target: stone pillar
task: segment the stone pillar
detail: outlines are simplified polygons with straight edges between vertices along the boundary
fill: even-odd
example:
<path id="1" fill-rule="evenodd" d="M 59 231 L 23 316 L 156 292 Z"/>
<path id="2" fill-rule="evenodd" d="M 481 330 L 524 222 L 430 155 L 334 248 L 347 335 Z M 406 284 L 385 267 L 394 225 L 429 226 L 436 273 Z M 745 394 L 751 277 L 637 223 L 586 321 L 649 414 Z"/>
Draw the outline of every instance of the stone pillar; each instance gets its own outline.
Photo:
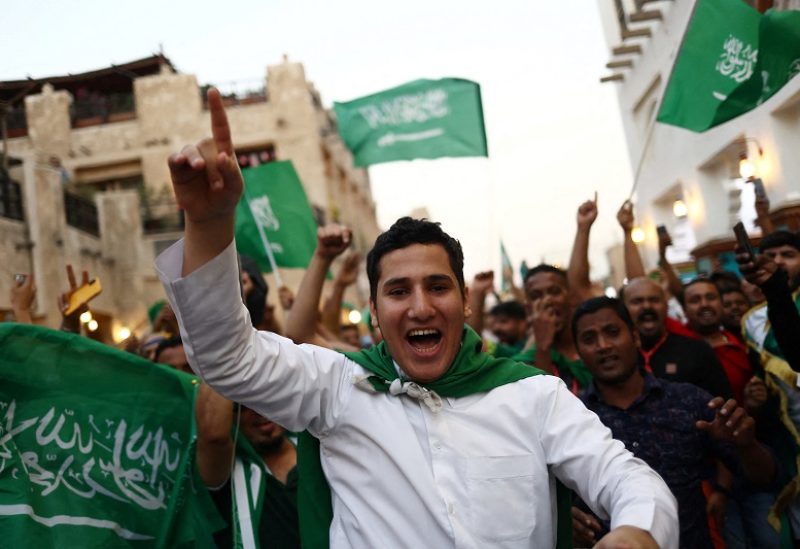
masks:
<path id="1" fill-rule="evenodd" d="M 44 325 L 55 328 L 60 325 L 61 315 L 57 305 L 58 294 L 65 288 L 66 275 L 64 270 L 66 261 L 64 250 L 66 223 L 61 176 L 57 169 L 51 168 L 28 157 L 24 164 L 24 199 L 26 220 L 32 245 L 31 256 L 34 276 L 37 287 L 36 315 L 45 315 Z"/>
<path id="2" fill-rule="evenodd" d="M 146 313 L 146 303 L 142 302 L 143 289 L 143 278 L 140 271 L 143 262 L 140 252 L 143 235 L 140 213 L 138 192 L 134 190 L 101 192 L 97 194 L 96 199 L 101 238 L 100 247 L 102 259 L 107 266 L 108 279 L 103 280 L 104 292 L 112 295 L 112 308 L 116 318 L 122 325 L 133 327 Z"/>
<path id="3" fill-rule="evenodd" d="M 44 160 L 53 155 L 61 159 L 67 158 L 70 148 L 70 134 L 71 130 L 70 107 L 73 97 L 65 90 L 54 91 L 51 84 L 44 84 L 41 94 L 26 96 L 25 101 L 25 106 L 29 138 L 33 149 L 41 153 Z"/>

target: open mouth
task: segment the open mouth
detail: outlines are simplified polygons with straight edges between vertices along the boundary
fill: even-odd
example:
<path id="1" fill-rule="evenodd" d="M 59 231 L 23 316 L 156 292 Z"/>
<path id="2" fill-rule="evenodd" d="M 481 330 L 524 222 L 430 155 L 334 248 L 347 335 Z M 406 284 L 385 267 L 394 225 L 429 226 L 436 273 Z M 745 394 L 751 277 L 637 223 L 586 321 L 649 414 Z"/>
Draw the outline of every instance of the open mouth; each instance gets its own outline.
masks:
<path id="1" fill-rule="evenodd" d="M 598 366 L 602 367 L 606 367 L 610 366 L 615 365 L 619 362 L 619 357 L 616 355 L 611 355 L 600 358 L 598 361 Z"/>
<path id="2" fill-rule="evenodd" d="M 660 319 L 658 314 L 649 311 L 645 312 L 638 316 L 637 322 L 640 328 L 650 329 L 655 327 L 659 325 Z"/>
<path id="3" fill-rule="evenodd" d="M 437 350 L 438 346 L 442 339 L 442 334 L 438 329 L 419 329 L 411 330 L 406 334 L 406 339 L 413 349 L 419 353 L 431 353 Z"/>

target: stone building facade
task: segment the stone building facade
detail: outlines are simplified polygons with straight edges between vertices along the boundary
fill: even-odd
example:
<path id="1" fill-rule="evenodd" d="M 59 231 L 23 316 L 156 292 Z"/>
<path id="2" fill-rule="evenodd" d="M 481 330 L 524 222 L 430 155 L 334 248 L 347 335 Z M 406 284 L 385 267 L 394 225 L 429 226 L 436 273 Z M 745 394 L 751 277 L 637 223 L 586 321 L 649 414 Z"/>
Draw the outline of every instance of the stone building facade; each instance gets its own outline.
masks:
<path id="1" fill-rule="evenodd" d="M 209 116 L 204 104 L 204 91 L 194 75 L 177 73 L 167 58 L 160 55 L 89 73 L 37 80 L 0 83 L 0 105 L 6 108 L 8 180 L 0 190 L 0 201 L 11 202 L 0 209 L 0 309 L 9 309 L 9 293 L 13 272 L 33 272 L 38 288 L 36 322 L 55 327 L 61 319 L 56 306 L 57 294 L 66 287 L 65 263 L 70 262 L 100 278 L 105 291 L 91 304 L 101 325 L 101 339 L 115 339 L 122 327 L 137 331 L 146 326 L 146 307 L 163 295 L 152 266 L 154 256 L 180 236 L 182 220 L 174 204 L 166 159 L 173 152 L 210 134 Z M 352 157 L 340 139 L 330 112 L 323 107 L 319 92 L 307 81 L 303 65 L 285 60 L 269 67 L 262 86 L 244 93 L 223 93 L 239 159 L 244 166 L 276 160 L 292 160 L 319 221 L 339 221 L 353 228 L 355 248 L 366 253 L 379 232 L 367 171 L 353 167 Z M 367 294 L 365 282 L 360 282 L 347 300 L 364 305 Z M 282 272 L 287 285 L 296 287 L 303 272 Z M 16 208 L 22 215 L 8 214 Z"/>

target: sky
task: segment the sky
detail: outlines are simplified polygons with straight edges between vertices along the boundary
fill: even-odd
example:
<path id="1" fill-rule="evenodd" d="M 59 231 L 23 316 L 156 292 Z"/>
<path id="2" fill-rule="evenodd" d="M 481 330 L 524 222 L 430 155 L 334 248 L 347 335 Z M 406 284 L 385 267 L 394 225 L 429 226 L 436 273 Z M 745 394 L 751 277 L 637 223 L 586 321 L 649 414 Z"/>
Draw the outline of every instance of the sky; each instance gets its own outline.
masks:
<path id="1" fill-rule="evenodd" d="M 387 2 L 352 0 L 327 1 L 233 1 L 224 3 L 144 0 L 129 4 L 95 0 L 5 0 L 1 51 L 15 52 L 0 61 L 0 80 L 76 73 L 145 57 L 162 49 L 180 72 L 196 74 L 200 83 L 252 82 L 263 78 L 268 64 L 278 64 L 284 54 L 304 64 L 307 78 L 315 83 L 326 107 L 420 78 L 462 77 L 480 82 L 490 157 L 424 160 L 376 165 L 369 169 L 379 224 L 385 229 L 397 218 L 421 206 L 465 247 L 465 275 L 500 267 L 499 244 L 501 239 L 515 265 L 525 259 L 531 266 L 542 260 L 566 266 L 574 236 L 576 207 L 598 190 L 600 215 L 593 231 L 590 258 L 593 278 L 607 274 L 606 248 L 622 240 L 614 216 L 633 182 L 613 84 L 598 83 L 610 54 L 603 35 L 596 0 L 555 1 L 503 0 L 493 3 L 454 0 Z"/>

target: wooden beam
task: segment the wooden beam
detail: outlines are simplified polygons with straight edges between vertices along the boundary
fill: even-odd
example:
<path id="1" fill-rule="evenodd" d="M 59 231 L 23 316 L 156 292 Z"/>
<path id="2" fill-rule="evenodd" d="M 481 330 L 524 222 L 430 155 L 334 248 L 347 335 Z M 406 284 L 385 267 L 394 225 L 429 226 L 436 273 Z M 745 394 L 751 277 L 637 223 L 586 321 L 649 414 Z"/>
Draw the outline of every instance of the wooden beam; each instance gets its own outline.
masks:
<path id="1" fill-rule="evenodd" d="M 633 23 L 634 22 L 643 22 L 650 21 L 663 20 L 663 16 L 661 10 L 647 10 L 641 11 L 634 12 L 629 15 L 629 21 Z"/>
<path id="2" fill-rule="evenodd" d="M 625 77 L 624 74 L 620 73 L 616 73 L 608 76 L 602 77 L 600 79 L 601 84 L 602 83 L 618 81 L 624 81 Z"/>
<path id="3" fill-rule="evenodd" d="M 632 38 L 649 38 L 652 34 L 650 28 L 640 28 L 638 29 L 627 29 L 621 33 L 623 41 Z"/>
<path id="4" fill-rule="evenodd" d="M 637 45 L 631 45 L 619 46 L 612 49 L 613 56 L 633 54 L 642 54 L 641 45 L 635 44 Z"/>
<path id="5" fill-rule="evenodd" d="M 624 68 L 629 68 L 633 67 L 633 61 L 629 59 L 627 60 L 620 60 L 608 62 L 605 67 L 611 69 Z"/>

